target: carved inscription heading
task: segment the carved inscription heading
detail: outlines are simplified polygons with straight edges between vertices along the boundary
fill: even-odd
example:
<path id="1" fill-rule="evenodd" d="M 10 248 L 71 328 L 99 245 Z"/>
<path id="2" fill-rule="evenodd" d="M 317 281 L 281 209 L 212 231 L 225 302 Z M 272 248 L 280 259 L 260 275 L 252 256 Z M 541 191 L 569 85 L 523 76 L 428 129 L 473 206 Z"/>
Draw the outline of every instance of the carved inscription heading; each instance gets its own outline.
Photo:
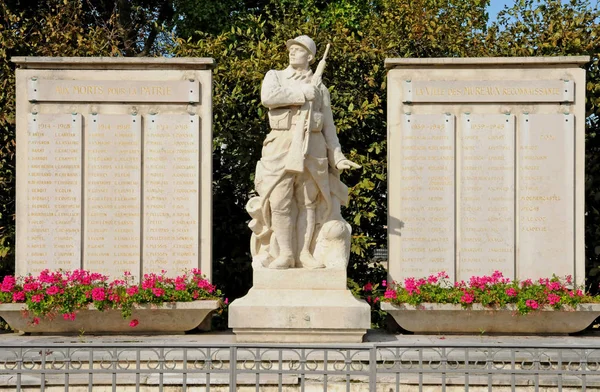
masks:
<path id="1" fill-rule="evenodd" d="M 71 102 L 79 102 L 83 101 L 96 102 L 200 102 L 200 86 L 198 81 L 191 80 L 175 81 L 143 81 L 121 80 L 97 80 L 93 81 L 30 79 L 28 83 L 28 100 L 38 102 L 46 101 Z"/>
<path id="2" fill-rule="evenodd" d="M 403 102 L 572 102 L 574 98 L 574 81 L 550 80 L 537 80 L 527 81 L 483 80 L 481 81 L 405 81 L 403 85 L 404 90 L 403 97 Z"/>

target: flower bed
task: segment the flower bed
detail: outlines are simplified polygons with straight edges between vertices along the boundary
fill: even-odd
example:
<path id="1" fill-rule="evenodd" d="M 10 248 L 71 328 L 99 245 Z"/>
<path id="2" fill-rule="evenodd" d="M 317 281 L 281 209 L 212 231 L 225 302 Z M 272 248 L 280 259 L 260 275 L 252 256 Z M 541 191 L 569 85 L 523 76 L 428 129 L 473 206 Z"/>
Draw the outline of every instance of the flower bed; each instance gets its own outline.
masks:
<path id="1" fill-rule="evenodd" d="M 421 279 L 406 278 L 403 285 L 394 283 L 387 287 L 382 298 L 382 310 L 389 311 L 401 327 L 414 332 L 427 333 L 561 333 L 571 333 L 584 329 L 600 315 L 600 297 L 587 295 L 581 288 L 576 287 L 569 276 L 562 280 L 555 276 L 549 279 L 512 281 L 497 271 L 490 276 L 473 277 L 467 282 L 462 281 L 452 284 L 444 272 Z"/>
<path id="2" fill-rule="evenodd" d="M 14 328 L 30 332 L 56 331 L 57 321 L 71 321 L 75 321 L 79 312 L 87 312 L 91 310 L 103 312 L 108 311 L 112 314 L 118 313 L 121 319 L 128 319 L 129 328 L 137 328 L 144 332 L 158 327 L 139 326 L 142 321 L 137 317 L 140 309 L 156 310 L 169 308 L 168 304 L 207 300 L 212 300 L 214 304 L 213 309 L 207 310 L 202 306 L 206 314 L 217 308 L 221 293 L 211 283 L 204 279 L 199 270 L 195 269 L 190 272 L 173 278 L 166 277 L 166 270 L 159 274 L 146 274 L 138 285 L 130 273 L 125 273 L 123 279 L 109 280 L 108 276 L 83 270 L 65 271 L 43 271 L 37 276 L 27 276 L 21 277 L 5 276 L 0 287 L 0 315 Z M 27 321 L 28 328 L 23 328 L 23 324 L 19 323 L 20 328 L 12 324 L 8 319 L 14 320 L 14 310 L 18 310 Z M 108 333 L 111 328 L 105 323 L 99 323 L 98 329 Z M 3 317 L 3 311 L 12 313 Z M 9 306 L 1 304 L 13 304 Z"/>

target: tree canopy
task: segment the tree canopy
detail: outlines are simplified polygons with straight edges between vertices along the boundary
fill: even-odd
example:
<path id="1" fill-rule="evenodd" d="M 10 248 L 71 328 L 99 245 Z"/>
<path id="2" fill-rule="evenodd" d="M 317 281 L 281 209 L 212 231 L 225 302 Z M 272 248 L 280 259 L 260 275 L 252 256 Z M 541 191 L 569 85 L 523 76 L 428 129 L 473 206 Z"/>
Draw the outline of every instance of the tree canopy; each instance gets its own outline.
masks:
<path id="1" fill-rule="evenodd" d="M 52 56 L 187 56 L 215 58 L 213 107 L 214 113 L 214 280 L 231 299 L 243 295 L 251 285 L 248 220 L 245 205 L 253 189 L 254 164 L 259 158 L 262 141 L 268 130 L 266 111 L 260 104 L 260 83 L 267 70 L 286 66 L 285 40 L 301 34 L 308 34 L 317 42 L 320 58 L 326 42 L 333 44 L 323 80 L 331 92 L 335 122 L 347 156 L 362 165 L 362 170 L 344 173 L 343 180 L 350 188 L 350 204 L 342 213 L 353 226 L 352 254 L 349 275 L 360 284 L 384 278 L 384 269 L 370 261 L 375 249 L 386 247 L 386 75 L 383 59 L 390 57 L 449 57 L 590 55 L 592 60 L 587 64 L 586 229 L 587 274 L 596 289 L 600 276 L 600 75 L 598 67 L 600 48 L 600 10 L 586 0 L 521 0 L 500 12 L 495 23 L 488 23 L 488 0 L 226 0 L 220 1 L 170 0 L 44 0 L 35 5 L 22 0 L 7 0 L 1 5 L 0 30 L 0 264 L 9 271 L 14 264 L 14 156 L 15 146 L 14 69 L 9 57 L 21 55 Z"/>

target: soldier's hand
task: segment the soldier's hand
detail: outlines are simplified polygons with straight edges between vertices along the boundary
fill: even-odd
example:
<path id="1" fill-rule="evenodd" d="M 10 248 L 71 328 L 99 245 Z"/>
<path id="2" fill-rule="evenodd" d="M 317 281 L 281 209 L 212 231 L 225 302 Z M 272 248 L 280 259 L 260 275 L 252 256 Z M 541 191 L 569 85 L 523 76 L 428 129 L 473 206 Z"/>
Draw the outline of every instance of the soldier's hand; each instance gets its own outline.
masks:
<path id="1" fill-rule="evenodd" d="M 303 93 L 307 101 L 311 101 L 315 99 L 316 93 L 316 87 L 311 84 L 303 84 L 301 87 Z"/>
<path id="2" fill-rule="evenodd" d="M 338 170 L 351 169 L 356 169 L 361 168 L 361 165 L 355 163 L 347 159 L 343 159 L 337 163 L 336 167 Z"/>

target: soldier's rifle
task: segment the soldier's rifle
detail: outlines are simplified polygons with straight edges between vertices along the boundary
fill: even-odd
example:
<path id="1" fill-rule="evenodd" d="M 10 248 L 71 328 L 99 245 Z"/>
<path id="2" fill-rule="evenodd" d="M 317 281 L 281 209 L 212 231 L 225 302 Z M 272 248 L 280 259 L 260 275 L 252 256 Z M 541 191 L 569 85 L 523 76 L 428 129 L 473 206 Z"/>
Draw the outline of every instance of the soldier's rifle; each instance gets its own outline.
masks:
<path id="1" fill-rule="evenodd" d="M 312 127 L 313 101 L 308 101 L 308 111 L 305 103 L 298 114 L 299 120 L 296 125 L 290 149 L 285 164 L 285 172 L 302 173 L 304 169 L 304 161 L 307 151 L 310 134 Z M 326 63 L 326 58 L 331 44 L 327 44 L 323 58 L 319 63 L 310 83 L 315 87 L 320 87 L 322 80 L 322 76 Z"/>
<path id="2" fill-rule="evenodd" d="M 328 43 L 325 50 L 324 54 L 318 65 L 316 70 L 312 77 L 311 84 L 315 87 L 320 87 L 322 83 L 322 76 L 326 65 L 326 61 L 329 50 L 331 45 Z M 304 139 L 303 151 L 304 155 L 307 153 L 309 139 L 310 133 L 312 129 L 313 105 L 313 101 L 310 101 L 309 104 L 308 119 L 307 117 Z"/>

